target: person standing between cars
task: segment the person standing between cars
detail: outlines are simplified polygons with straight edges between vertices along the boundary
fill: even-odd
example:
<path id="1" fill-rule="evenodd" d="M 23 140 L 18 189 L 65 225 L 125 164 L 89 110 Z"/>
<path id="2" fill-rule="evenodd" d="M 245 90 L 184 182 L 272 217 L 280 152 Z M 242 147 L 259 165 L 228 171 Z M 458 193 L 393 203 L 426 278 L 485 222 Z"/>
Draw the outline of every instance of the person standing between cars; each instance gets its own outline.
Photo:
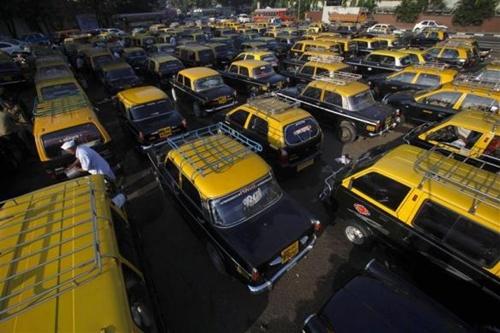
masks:
<path id="1" fill-rule="evenodd" d="M 73 169 L 85 171 L 93 175 L 98 174 L 104 175 L 108 181 L 113 182 L 117 179 L 109 164 L 101 155 L 91 148 L 87 146 L 82 144 L 78 145 L 75 140 L 71 140 L 63 143 L 61 149 L 76 157 L 76 160 L 66 169 L 70 170 Z"/>
<path id="2" fill-rule="evenodd" d="M 174 48 L 176 45 L 176 39 L 174 35 L 172 35 L 170 39 L 170 43 Z"/>
<path id="3" fill-rule="evenodd" d="M 31 155 L 32 142 L 29 137 L 29 133 L 26 133 L 26 129 L 16 123 L 16 121 L 12 115 L 4 109 L 0 109 L 0 138 L 4 138 L 11 142 L 14 146 L 22 152 L 27 155 Z"/>

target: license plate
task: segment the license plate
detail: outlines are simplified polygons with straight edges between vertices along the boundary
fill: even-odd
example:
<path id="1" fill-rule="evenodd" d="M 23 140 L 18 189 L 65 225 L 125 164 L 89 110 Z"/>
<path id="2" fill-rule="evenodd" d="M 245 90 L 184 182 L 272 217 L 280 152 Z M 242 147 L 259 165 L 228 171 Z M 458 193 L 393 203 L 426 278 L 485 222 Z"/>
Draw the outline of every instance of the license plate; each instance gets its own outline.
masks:
<path id="1" fill-rule="evenodd" d="M 225 104 L 227 101 L 227 97 L 225 96 L 221 96 L 223 97 L 219 97 L 217 100 L 219 104 Z"/>
<path id="2" fill-rule="evenodd" d="M 299 250 L 299 246 L 298 241 L 295 241 L 295 242 L 281 252 L 281 259 L 282 263 L 285 263 L 292 259 L 297 254 Z"/>
<path id="3" fill-rule="evenodd" d="M 172 131 L 170 127 L 166 127 L 168 128 L 164 128 L 159 131 L 159 134 L 160 138 L 165 138 L 171 135 L 172 133 Z"/>
<path id="4" fill-rule="evenodd" d="M 297 165 L 297 171 L 300 171 L 314 164 L 314 159 L 310 159 L 310 160 L 305 161 Z"/>

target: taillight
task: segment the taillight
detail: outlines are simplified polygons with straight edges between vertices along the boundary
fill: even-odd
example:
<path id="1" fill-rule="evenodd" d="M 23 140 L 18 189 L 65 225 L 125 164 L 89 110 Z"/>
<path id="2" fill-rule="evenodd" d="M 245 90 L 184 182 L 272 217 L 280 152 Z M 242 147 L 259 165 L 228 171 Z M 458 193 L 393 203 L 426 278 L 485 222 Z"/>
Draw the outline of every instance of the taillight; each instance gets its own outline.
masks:
<path id="1" fill-rule="evenodd" d="M 144 133 L 141 131 L 140 130 L 138 135 L 140 136 L 138 138 L 141 143 L 144 142 Z"/>
<path id="2" fill-rule="evenodd" d="M 288 162 L 288 152 L 286 150 L 282 149 L 280 149 L 279 152 L 279 160 L 281 164 L 287 164 Z"/>
<path id="3" fill-rule="evenodd" d="M 260 278 L 260 274 L 255 267 L 254 269 L 253 267 L 251 275 L 251 279 L 253 282 L 257 282 Z"/>
<path id="4" fill-rule="evenodd" d="M 182 127 L 185 129 L 187 129 L 187 123 L 186 119 L 183 119 L 181 123 Z"/>

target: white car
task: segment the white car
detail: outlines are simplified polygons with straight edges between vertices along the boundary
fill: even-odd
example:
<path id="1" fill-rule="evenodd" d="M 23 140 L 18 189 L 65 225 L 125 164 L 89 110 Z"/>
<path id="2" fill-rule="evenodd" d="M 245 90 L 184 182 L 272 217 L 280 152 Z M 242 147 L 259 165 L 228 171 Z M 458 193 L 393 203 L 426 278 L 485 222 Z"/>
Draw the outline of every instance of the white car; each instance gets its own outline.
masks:
<path id="1" fill-rule="evenodd" d="M 249 23 L 250 21 L 250 17 L 246 14 L 239 14 L 237 18 L 237 21 L 240 23 Z"/>
<path id="2" fill-rule="evenodd" d="M 416 24 L 413 29 L 413 32 L 421 32 L 426 28 L 433 28 L 448 29 L 448 27 L 443 25 L 439 25 L 436 21 L 432 20 L 425 20 Z"/>
<path id="3" fill-rule="evenodd" d="M 11 55 L 19 53 L 30 53 L 30 49 L 28 44 L 24 42 L 18 40 L 12 39 L 3 39 L 5 40 L 0 40 L 0 50 L 5 52 Z"/>
<path id="4" fill-rule="evenodd" d="M 390 34 L 397 28 L 389 24 L 375 24 L 367 29 L 367 33 L 378 34 Z"/>

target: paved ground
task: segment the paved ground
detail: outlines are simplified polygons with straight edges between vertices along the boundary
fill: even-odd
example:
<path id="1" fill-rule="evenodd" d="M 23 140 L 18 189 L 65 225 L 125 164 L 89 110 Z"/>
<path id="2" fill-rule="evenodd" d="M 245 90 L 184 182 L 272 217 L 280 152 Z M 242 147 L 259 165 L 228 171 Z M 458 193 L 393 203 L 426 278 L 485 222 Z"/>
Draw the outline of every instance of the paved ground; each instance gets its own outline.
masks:
<path id="1" fill-rule="evenodd" d="M 329 174 L 332 161 L 344 152 L 356 156 L 370 148 L 396 138 L 404 128 L 380 138 L 362 140 L 343 146 L 336 140 L 334 130 L 325 126 L 324 152 L 320 161 L 312 167 L 293 177 L 280 177 L 281 186 L 296 199 L 319 217 L 325 226 L 324 231 L 311 253 L 283 278 L 270 293 L 254 296 L 250 295 L 241 283 L 227 276 L 220 275 L 212 266 L 203 246 L 189 228 L 171 197 L 160 190 L 151 174 L 145 157 L 133 149 L 133 143 L 123 130 L 110 103 L 101 103 L 99 115 L 113 137 L 116 150 L 125 167 L 127 193 L 130 200 L 129 215 L 133 224 L 142 236 L 142 243 L 144 268 L 157 297 L 160 311 L 171 332 L 228 332 L 232 333 L 255 332 L 299 332 L 307 315 L 317 311 L 333 292 L 361 270 L 373 256 L 385 261 L 393 256 L 385 248 L 377 247 L 369 252 L 353 247 L 347 242 L 339 225 L 335 223 L 335 218 L 317 198 L 322 188 L 322 181 Z M 34 158 L 26 164 L 15 177 L 11 177 L 3 194 L 8 197 L 50 184 L 50 183 Z M 448 285 L 444 294 L 463 295 L 461 301 L 454 301 L 458 311 L 468 310 L 472 301 L 463 290 Z M 180 109 L 185 115 L 191 128 L 210 123 L 212 119 L 207 117 L 201 122 L 194 119 L 189 109 L 185 107 Z M 89 94 L 94 102 L 102 101 L 105 97 L 98 83 L 91 83 Z M 482 315 L 488 322 L 491 314 L 486 311 Z M 24 94 L 27 101 L 33 92 L 28 91 Z M 436 271 L 423 271 L 433 273 L 432 278 L 436 281 Z M 436 287 L 438 293 L 444 289 Z"/>

